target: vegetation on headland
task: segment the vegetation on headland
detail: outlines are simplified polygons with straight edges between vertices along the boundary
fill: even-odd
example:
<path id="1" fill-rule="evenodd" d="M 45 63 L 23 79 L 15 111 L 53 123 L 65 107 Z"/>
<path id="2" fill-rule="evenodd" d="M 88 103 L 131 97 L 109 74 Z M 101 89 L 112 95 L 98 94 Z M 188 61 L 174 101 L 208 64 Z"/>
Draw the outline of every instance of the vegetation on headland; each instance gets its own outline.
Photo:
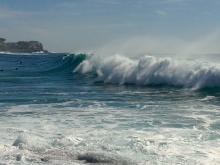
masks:
<path id="1" fill-rule="evenodd" d="M 37 41 L 26 41 L 10 42 L 6 42 L 6 39 L 4 38 L 0 38 L 0 52 L 9 52 L 18 53 L 16 52 L 21 53 L 25 53 L 42 52 L 49 52 L 46 50 L 44 50 L 43 44 L 41 42 Z"/>

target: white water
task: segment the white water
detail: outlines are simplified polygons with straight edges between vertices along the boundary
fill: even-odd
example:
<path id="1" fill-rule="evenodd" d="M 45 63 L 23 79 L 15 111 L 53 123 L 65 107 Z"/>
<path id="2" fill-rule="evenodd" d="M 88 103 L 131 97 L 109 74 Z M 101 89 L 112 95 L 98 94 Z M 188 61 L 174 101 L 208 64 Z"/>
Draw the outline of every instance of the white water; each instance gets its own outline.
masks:
<path id="1" fill-rule="evenodd" d="M 91 157 L 97 160 L 111 162 L 122 165 L 127 165 L 131 163 L 143 165 L 148 164 L 208 164 L 212 163 L 216 164 L 220 163 L 219 152 L 220 152 L 219 133 L 208 128 L 217 121 L 211 120 L 211 116 L 199 114 L 195 113 L 199 110 L 193 109 L 193 105 L 189 105 L 187 108 L 192 108 L 193 115 L 188 116 L 184 113 L 184 117 L 192 118 L 194 121 L 198 120 L 198 124 L 193 128 L 181 128 L 157 127 L 153 122 L 157 117 L 150 113 L 146 116 L 146 111 L 131 111 L 124 109 L 117 109 L 108 107 L 95 103 L 86 109 L 82 108 L 75 108 L 71 107 L 71 101 L 66 103 L 45 105 L 35 105 L 13 106 L 9 108 L 7 113 L 12 115 L 7 117 L 1 117 L 1 130 L 0 159 L 0 163 L 17 164 L 40 164 L 44 163 L 49 164 L 84 164 L 86 158 Z M 136 129 L 128 126 L 133 123 L 142 123 L 146 121 L 153 126 L 143 128 L 138 130 L 139 124 Z M 206 112 L 211 113 L 205 107 L 201 107 L 201 112 Z M 31 118 L 27 115 L 21 115 L 30 112 L 34 112 Z M 166 125 L 168 121 L 161 119 L 162 125 Z M 212 112 L 218 112 L 218 110 L 213 107 Z M 61 110 L 59 106 L 63 107 Z"/>
<path id="2" fill-rule="evenodd" d="M 163 165 L 178 164 L 199 164 L 220 164 L 220 133 L 219 92 L 211 90 L 193 91 L 180 88 L 144 88 L 137 86 L 125 86 L 98 84 L 94 83 L 93 75 L 86 76 L 71 74 L 66 77 L 52 72 L 52 74 L 40 77 L 23 76 L 17 77 L 7 77 L 1 80 L 0 128 L 0 164 L 34 164 L 86 164 L 90 163 L 124 165 L 136 164 L 140 165 L 153 164 Z M 218 80 L 219 66 L 213 63 L 208 63 L 174 60 L 170 58 L 158 58 L 146 56 L 140 59 L 131 59 L 120 56 L 116 56 L 109 58 L 102 58 L 92 57 L 79 66 L 75 71 L 86 73 L 96 70 L 99 79 L 109 83 L 134 83 L 138 85 L 150 85 L 156 82 L 161 85 L 180 85 L 191 88 L 200 88 L 208 84 L 209 80 Z M 27 65 L 26 69 L 34 68 L 33 63 L 38 63 L 32 59 Z M 48 64 L 48 59 L 42 59 Z M 196 86 L 197 82 L 204 82 Z M 2 62 L 6 61 L 4 56 Z"/>
<path id="3" fill-rule="evenodd" d="M 75 72 L 86 73 L 90 72 L 95 70 L 98 76 L 98 80 L 103 81 L 106 83 L 123 84 L 148 85 L 159 85 L 178 86 L 190 88 L 195 89 L 210 87 L 220 87 L 220 65 L 216 63 L 210 62 L 203 62 L 198 60 L 193 62 L 189 60 L 176 60 L 172 58 L 162 58 L 150 56 L 144 56 L 138 59 L 132 59 L 124 56 L 117 55 L 110 57 L 94 57 L 87 60 L 82 63 L 75 70 Z"/>

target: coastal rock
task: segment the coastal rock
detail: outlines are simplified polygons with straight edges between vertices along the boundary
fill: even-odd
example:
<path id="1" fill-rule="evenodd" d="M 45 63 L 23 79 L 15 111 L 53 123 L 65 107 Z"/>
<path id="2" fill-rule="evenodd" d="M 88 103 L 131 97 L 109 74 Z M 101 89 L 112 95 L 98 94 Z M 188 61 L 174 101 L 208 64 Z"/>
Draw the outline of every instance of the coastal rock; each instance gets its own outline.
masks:
<path id="1" fill-rule="evenodd" d="M 6 39 L 2 38 L 0 38 L 0 51 L 5 51 L 6 49 L 6 44 L 5 43 Z"/>
<path id="2" fill-rule="evenodd" d="M 25 53 L 42 52 L 47 52 L 45 49 L 44 51 L 43 44 L 38 41 L 26 41 L 10 42 L 4 42 L 7 40 L 3 38 L 0 38 L 0 51 L 15 52 L 21 53 Z"/>
<path id="3" fill-rule="evenodd" d="M 6 41 L 6 39 L 4 38 L 0 38 L 0 43 L 2 43 Z"/>

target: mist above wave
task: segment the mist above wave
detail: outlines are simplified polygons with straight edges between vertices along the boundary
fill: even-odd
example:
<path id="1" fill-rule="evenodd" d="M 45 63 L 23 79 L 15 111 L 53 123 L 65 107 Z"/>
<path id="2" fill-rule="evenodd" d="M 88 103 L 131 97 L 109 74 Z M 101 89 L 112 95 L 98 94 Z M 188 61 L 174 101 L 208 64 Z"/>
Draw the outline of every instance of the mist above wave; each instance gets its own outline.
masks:
<path id="1" fill-rule="evenodd" d="M 95 71 L 98 77 L 98 81 L 103 81 L 104 83 L 123 84 L 148 85 L 160 85 L 177 86 L 195 89 L 198 89 L 210 87 L 220 87 L 220 65 L 212 63 L 197 61 L 192 62 L 188 60 L 178 60 L 171 58 L 161 58 L 147 55 L 137 59 L 134 59 L 119 55 L 108 57 L 95 57 L 89 58 L 81 63 L 74 71 L 83 74 Z"/>

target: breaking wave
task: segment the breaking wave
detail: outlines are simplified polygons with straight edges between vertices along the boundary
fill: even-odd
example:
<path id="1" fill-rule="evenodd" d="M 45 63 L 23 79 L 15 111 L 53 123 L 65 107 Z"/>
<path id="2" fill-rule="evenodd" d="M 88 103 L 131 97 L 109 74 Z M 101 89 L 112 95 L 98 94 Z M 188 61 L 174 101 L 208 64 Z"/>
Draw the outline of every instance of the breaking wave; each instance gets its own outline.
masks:
<path id="1" fill-rule="evenodd" d="M 89 74 L 92 75 L 91 79 L 95 78 L 95 82 L 123 85 L 132 84 L 130 85 L 147 86 L 165 86 L 180 87 L 194 89 L 213 88 L 220 87 L 220 64 L 208 62 L 204 62 L 197 60 L 190 61 L 188 60 L 179 60 L 172 58 L 161 58 L 153 56 L 143 56 L 140 58 L 130 58 L 125 56 L 117 55 L 109 57 L 83 54 L 64 54 L 30 55 L 4 55 L 0 55 L 0 74 L 3 75 L 27 75 L 40 75 L 48 75 L 53 76 L 71 74 L 77 73 L 81 75 Z"/>
<path id="2" fill-rule="evenodd" d="M 175 60 L 171 58 L 161 58 L 150 56 L 145 56 L 138 59 L 133 59 L 118 55 L 106 58 L 89 58 L 78 65 L 74 71 L 83 74 L 91 72 L 95 72 L 97 75 L 97 81 L 105 83 L 120 84 L 130 84 L 144 86 L 159 86 L 163 85 L 167 86 L 184 87 L 194 89 L 209 88 L 216 87 L 220 87 L 220 65 L 217 64 L 198 61 L 193 62 L 184 60 Z"/>

